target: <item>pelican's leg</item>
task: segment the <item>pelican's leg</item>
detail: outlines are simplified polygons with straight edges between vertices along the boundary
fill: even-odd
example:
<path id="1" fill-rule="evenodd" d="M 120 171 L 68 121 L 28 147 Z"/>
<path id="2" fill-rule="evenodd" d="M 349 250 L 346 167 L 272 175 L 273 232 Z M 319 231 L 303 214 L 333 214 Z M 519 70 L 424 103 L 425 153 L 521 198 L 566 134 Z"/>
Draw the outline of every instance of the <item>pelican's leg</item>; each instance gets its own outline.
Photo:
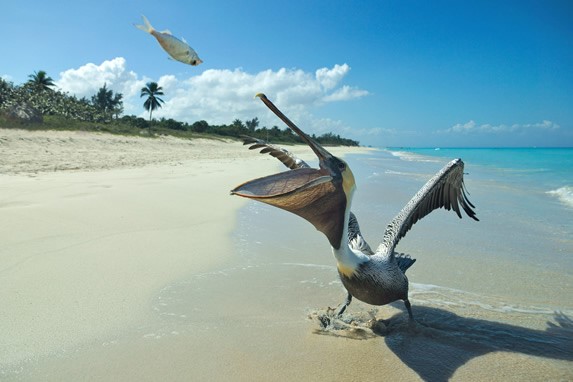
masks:
<path id="1" fill-rule="evenodd" d="M 407 309 L 409 315 L 410 321 L 414 321 L 414 320 L 412 312 L 411 305 L 408 299 L 405 299 L 404 302 Z"/>
<path id="2" fill-rule="evenodd" d="M 346 300 L 340 308 L 336 315 L 337 316 L 339 316 L 343 314 L 349 304 L 350 304 L 352 300 L 352 296 L 349 292 L 346 299 Z"/>

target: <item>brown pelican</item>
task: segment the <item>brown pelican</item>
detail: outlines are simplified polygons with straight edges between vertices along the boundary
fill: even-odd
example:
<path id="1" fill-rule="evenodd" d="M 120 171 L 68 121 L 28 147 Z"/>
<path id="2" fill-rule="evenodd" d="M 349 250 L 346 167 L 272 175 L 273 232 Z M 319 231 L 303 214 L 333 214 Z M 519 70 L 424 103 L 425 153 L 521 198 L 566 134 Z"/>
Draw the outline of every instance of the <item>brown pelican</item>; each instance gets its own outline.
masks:
<path id="1" fill-rule="evenodd" d="M 354 297 L 371 305 L 383 305 L 399 300 L 404 300 L 410 319 L 414 319 L 408 296 L 408 280 L 404 272 L 416 261 L 396 253 L 395 249 L 399 241 L 416 222 L 437 208 L 453 209 L 461 219 L 460 206 L 471 219 L 478 220 L 467 197 L 463 180 L 463 163 L 461 159 L 451 161 L 426 183 L 387 226 L 381 244 L 373 252 L 360 234 L 357 221 L 350 211 L 351 202 L 355 189 L 355 179 L 348 164 L 330 153 L 296 126 L 263 94 L 257 94 L 267 107 L 272 111 L 312 149 L 319 159 L 319 169 L 293 165 L 293 170 L 252 180 L 237 186 L 231 193 L 275 206 L 301 216 L 312 224 L 327 237 L 335 257 L 340 278 L 348 293 L 347 299 L 337 313 L 341 315 Z M 280 153 L 272 154 L 286 164 Z"/>
<path id="2" fill-rule="evenodd" d="M 268 154 L 276 158 L 288 168 L 292 170 L 299 168 L 310 168 L 310 166 L 304 161 L 287 150 L 260 139 L 244 135 L 243 137 L 243 145 L 250 145 L 249 150 L 260 149 L 260 154 Z M 369 255 L 373 255 L 374 253 L 362 236 L 357 218 L 353 212 L 349 212 L 348 233 L 348 243 L 353 249 L 358 250 Z M 415 260 L 404 254 L 400 254 L 400 257 L 407 257 L 412 264 Z"/>

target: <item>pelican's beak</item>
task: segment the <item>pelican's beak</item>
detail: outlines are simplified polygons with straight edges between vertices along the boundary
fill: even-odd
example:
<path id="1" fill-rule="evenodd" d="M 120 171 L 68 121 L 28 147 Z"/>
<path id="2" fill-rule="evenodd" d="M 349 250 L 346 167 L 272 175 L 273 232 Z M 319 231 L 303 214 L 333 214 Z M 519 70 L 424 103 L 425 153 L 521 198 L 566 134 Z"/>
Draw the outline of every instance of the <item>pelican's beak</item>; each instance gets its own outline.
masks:
<path id="1" fill-rule="evenodd" d="M 267 98 L 265 94 L 260 93 L 255 96 L 260 98 L 267 107 L 272 111 L 292 130 L 298 135 L 299 135 L 304 142 L 306 142 L 315 153 L 319 159 L 321 168 L 324 161 L 334 156 L 326 150 L 302 131 L 288 118 Z"/>
<path id="2" fill-rule="evenodd" d="M 354 186 L 354 178 L 346 163 L 331 154 L 315 141 L 303 132 L 278 110 L 264 94 L 258 94 L 262 101 L 297 134 L 306 142 L 319 158 L 320 169 L 303 168 L 255 179 L 240 185 L 231 191 L 232 194 L 257 200 L 280 208 L 296 214 L 313 224 L 320 231 L 326 235 L 332 247 L 340 248 L 345 220 L 346 210 L 350 208 L 350 203 Z"/>

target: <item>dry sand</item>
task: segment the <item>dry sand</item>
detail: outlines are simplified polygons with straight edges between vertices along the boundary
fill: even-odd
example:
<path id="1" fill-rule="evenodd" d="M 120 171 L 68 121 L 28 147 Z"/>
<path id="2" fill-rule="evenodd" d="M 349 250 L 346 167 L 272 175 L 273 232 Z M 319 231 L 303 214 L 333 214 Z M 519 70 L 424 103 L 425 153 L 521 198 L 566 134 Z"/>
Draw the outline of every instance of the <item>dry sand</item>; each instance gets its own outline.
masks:
<path id="1" fill-rule="evenodd" d="M 179 164 L 183 161 L 194 160 L 215 160 L 224 159 L 253 158 L 253 153 L 241 148 L 241 143 L 231 141 L 206 139 L 184 140 L 168 136 L 154 138 L 132 137 L 74 131 L 27 131 L 16 129 L 0 129 L 0 174 L 28 174 L 69 170 L 84 171 L 124 168 L 136 168 L 156 164 Z"/>

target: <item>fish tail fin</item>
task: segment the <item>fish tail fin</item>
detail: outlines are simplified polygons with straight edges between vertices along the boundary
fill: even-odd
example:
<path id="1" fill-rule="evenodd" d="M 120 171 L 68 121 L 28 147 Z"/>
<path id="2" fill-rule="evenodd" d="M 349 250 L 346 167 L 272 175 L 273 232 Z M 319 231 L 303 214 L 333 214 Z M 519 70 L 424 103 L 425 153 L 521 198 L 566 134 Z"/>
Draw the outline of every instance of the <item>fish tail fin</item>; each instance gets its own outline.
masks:
<path id="1" fill-rule="evenodd" d="M 143 14 L 142 17 L 142 18 L 145 25 L 134 24 L 137 28 L 144 31 L 148 33 L 152 33 L 153 31 L 154 30 L 149 21 Z"/>

